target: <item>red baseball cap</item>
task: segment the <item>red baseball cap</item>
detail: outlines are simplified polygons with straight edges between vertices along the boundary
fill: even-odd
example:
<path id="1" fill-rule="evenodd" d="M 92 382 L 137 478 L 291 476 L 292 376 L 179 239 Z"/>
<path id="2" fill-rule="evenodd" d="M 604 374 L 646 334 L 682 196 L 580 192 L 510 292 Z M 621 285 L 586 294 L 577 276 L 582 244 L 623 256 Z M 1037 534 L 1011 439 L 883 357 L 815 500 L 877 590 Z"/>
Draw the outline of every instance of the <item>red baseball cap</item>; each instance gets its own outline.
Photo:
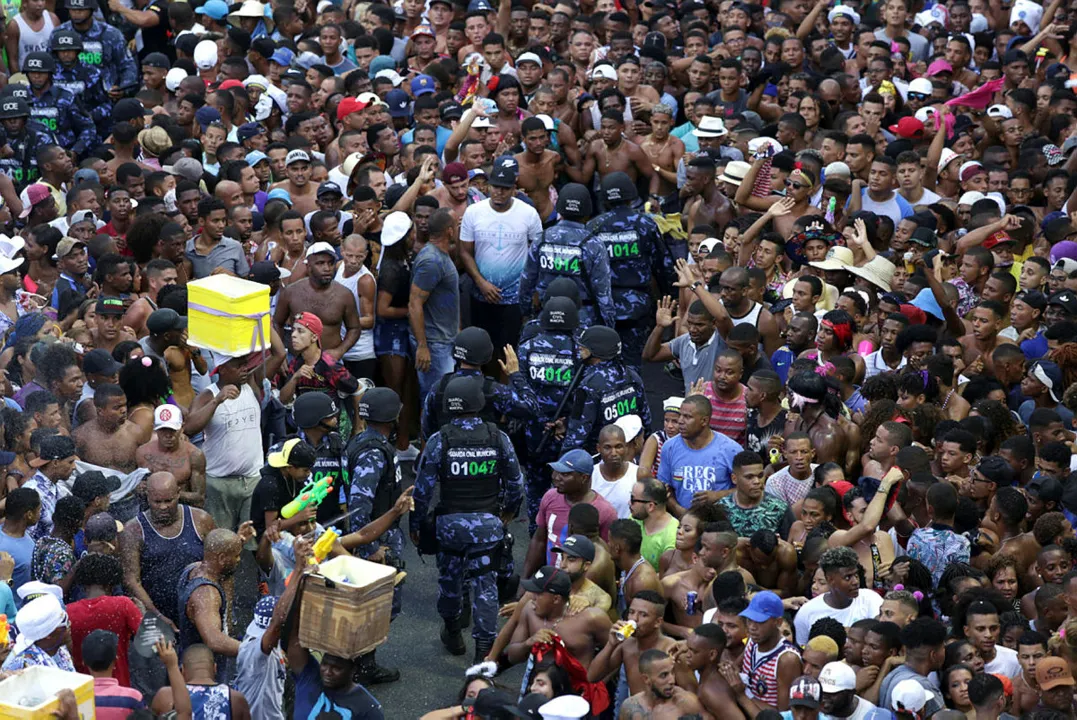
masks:
<path id="1" fill-rule="evenodd" d="M 356 98 L 352 97 L 346 97 L 338 103 L 337 112 L 337 117 L 338 121 L 342 121 L 350 114 L 363 110 L 367 105 L 361 102 Z"/>
<path id="2" fill-rule="evenodd" d="M 461 162 L 453 162 L 446 165 L 442 174 L 442 182 L 447 183 L 453 183 L 462 180 L 468 180 L 468 175 L 466 167 Z"/>
<path id="3" fill-rule="evenodd" d="M 900 119 L 897 124 L 889 126 L 889 130 L 893 133 L 901 137 L 909 139 L 918 139 L 922 137 L 924 132 L 924 123 L 914 117 L 907 116 Z"/>
<path id="4" fill-rule="evenodd" d="M 304 327 L 313 333 L 319 339 L 323 331 L 323 324 L 319 317 L 310 312 L 303 312 L 296 315 L 293 320 L 293 325 Z"/>
<path id="5" fill-rule="evenodd" d="M 234 88 L 242 88 L 243 84 L 240 80 L 234 79 L 229 79 L 224 81 L 219 85 L 218 90 L 226 90 Z"/>

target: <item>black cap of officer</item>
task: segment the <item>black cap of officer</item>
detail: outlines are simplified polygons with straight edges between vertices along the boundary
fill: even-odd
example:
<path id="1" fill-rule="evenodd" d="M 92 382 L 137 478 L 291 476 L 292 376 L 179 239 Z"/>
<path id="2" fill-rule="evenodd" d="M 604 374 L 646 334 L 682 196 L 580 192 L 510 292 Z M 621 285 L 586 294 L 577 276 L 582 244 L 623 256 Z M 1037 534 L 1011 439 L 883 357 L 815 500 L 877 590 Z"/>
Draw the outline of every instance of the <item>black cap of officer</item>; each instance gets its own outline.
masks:
<path id="1" fill-rule="evenodd" d="M 481 412 L 485 405 L 485 398 L 480 380 L 472 377 L 456 377 L 447 384 L 444 393 L 444 411 L 452 415 L 461 415 Z"/>
<path id="2" fill-rule="evenodd" d="M 493 356 L 493 346 L 491 338 L 488 332 L 481 328 L 472 326 L 464 329 L 455 337 L 453 355 L 456 360 L 473 365 L 483 365 L 489 362 Z"/>
<path id="3" fill-rule="evenodd" d="M 30 93 L 29 86 L 21 83 L 8 84 L 0 93 L 0 97 L 5 98 L 15 98 L 29 103 L 30 99 Z"/>
<path id="4" fill-rule="evenodd" d="M 638 191 L 634 183 L 626 173 L 618 171 L 608 174 L 602 181 L 602 188 L 606 202 L 610 204 L 620 204 L 634 202 L 638 197 Z"/>
<path id="5" fill-rule="evenodd" d="M 386 423 L 397 420 L 402 407 L 401 399 L 395 391 L 386 387 L 375 387 L 364 392 L 359 401 L 358 416 L 371 422 Z"/>
<path id="6" fill-rule="evenodd" d="M 293 418 L 297 426 L 301 429 L 307 429 L 315 427 L 323 420 L 338 414 L 338 408 L 334 400 L 322 392 L 309 392 L 301 395 L 295 400 L 293 407 Z"/>
<path id="7" fill-rule="evenodd" d="M 81 34 L 73 30 L 57 30 L 52 35 L 50 39 L 50 48 L 53 52 L 67 50 L 83 50 L 83 40 Z"/>
<path id="8" fill-rule="evenodd" d="M 600 325 L 596 325 L 585 330 L 580 339 L 580 345 L 588 349 L 594 357 L 604 360 L 609 360 L 618 356 L 621 351 L 621 343 L 619 334 L 614 329 Z"/>
<path id="9" fill-rule="evenodd" d="M 0 119 L 13 119 L 30 116 L 31 112 L 29 104 L 25 100 L 15 97 L 10 96 L 0 99 Z"/>
<path id="10" fill-rule="evenodd" d="M 578 310 L 570 298 L 562 297 L 552 297 L 545 303 L 540 314 L 540 323 L 543 330 L 552 331 L 552 330 L 573 331 L 578 327 Z"/>
<path id="11" fill-rule="evenodd" d="M 48 53 L 39 51 L 30 53 L 23 59 L 22 68 L 23 73 L 32 72 L 42 72 L 51 73 L 55 71 L 56 67 L 55 57 Z"/>
<path id="12" fill-rule="evenodd" d="M 547 287 L 543 297 L 544 304 L 550 299 L 556 297 L 562 297 L 570 299 L 578 310 L 581 306 L 581 298 L 579 288 L 575 280 L 564 276 L 560 276 L 553 279 Z"/>
<path id="13" fill-rule="evenodd" d="M 590 218 L 592 214 L 592 206 L 590 194 L 586 187 L 578 183 L 569 183 L 562 188 L 559 195 L 556 207 L 558 213 L 565 218 L 572 220 L 582 220 Z"/>

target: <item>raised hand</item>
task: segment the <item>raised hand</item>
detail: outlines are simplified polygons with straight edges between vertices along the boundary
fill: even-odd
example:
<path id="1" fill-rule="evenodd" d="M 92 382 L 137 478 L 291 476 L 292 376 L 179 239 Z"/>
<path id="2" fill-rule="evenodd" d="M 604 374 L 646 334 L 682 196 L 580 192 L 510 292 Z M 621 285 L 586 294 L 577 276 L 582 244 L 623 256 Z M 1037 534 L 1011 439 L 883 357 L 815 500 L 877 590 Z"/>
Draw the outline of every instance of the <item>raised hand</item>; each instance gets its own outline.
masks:
<path id="1" fill-rule="evenodd" d="M 656 325 L 665 328 L 674 326 L 679 318 L 675 315 L 676 303 L 670 296 L 664 296 L 658 303 L 656 314 Z"/>

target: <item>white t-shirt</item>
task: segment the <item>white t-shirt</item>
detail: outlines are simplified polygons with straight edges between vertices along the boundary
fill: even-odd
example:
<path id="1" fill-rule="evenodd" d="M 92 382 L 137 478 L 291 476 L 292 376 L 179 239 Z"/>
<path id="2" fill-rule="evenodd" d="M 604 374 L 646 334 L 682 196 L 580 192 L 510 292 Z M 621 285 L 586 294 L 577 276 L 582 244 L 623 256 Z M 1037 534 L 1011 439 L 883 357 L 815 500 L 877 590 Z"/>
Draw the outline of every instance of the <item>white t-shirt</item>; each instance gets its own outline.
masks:
<path id="1" fill-rule="evenodd" d="M 626 519 L 630 517 L 630 509 L 632 489 L 637 479 L 638 465 L 630 462 L 625 465 L 626 471 L 619 480 L 613 482 L 609 481 L 601 473 L 602 462 L 595 466 L 592 472 L 592 489 L 610 503 L 616 511 L 619 519 Z"/>
<path id="2" fill-rule="evenodd" d="M 906 197 L 905 199 L 912 205 L 928 205 L 936 203 L 940 201 L 942 197 L 934 192 L 926 188 L 922 188 L 922 194 L 919 199 L 914 202 Z M 904 194 L 901 195 L 905 197 Z"/>
<path id="3" fill-rule="evenodd" d="M 984 672 L 992 674 L 1001 674 L 1012 679 L 1022 672 L 1018 659 L 1017 652 L 1000 644 L 995 644 L 996 656 L 984 666 Z"/>
<path id="4" fill-rule="evenodd" d="M 483 278 L 501 290 L 501 305 L 514 305 L 518 303 L 519 285 L 530 243 L 538 241 L 542 234 L 542 223 L 536 210 L 531 206 L 515 198 L 506 212 L 496 212 L 488 199 L 467 207 L 462 218 L 460 230 L 460 242 L 474 244 L 475 262 Z"/>
<path id="5" fill-rule="evenodd" d="M 795 617 L 794 622 L 797 644 L 803 646 L 808 642 L 810 630 L 815 621 L 823 617 L 832 617 L 840 622 L 845 627 L 849 627 L 858 620 L 865 619 L 873 619 L 877 617 L 883 600 L 878 594 L 866 589 L 861 589 L 857 596 L 848 607 L 840 609 L 829 606 L 825 601 L 825 593 L 812 599 L 800 608 Z"/>
<path id="6" fill-rule="evenodd" d="M 865 720 L 873 711 L 877 709 L 877 706 L 858 696 L 857 699 L 857 706 L 853 713 L 846 718 L 841 718 L 820 712 L 819 717 L 820 720 Z"/>
<path id="7" fill-rule="evenodd" d="M 279 646 L 274 648 L 269 655 L 263 653 L 261 647 L 261 633 L 256 634 L 248 631 L 243 639 L 238 653 L 237 672 L 234 682 L 235 688 L 242 693 L 247 700 L 251 711 L 251 717 L 269 720 L 285 720 L 281 701 L 283 696 L 285 676 L 285 657 Z"/>
<path id="8" fill-rule="evenodd" d="M 261 411 L 259 401 L 248 383 L 241 385 L 239 397 L 225 402 L 218 406 L 204 431 L 205 439 L 202 449 L 205 455 L 207 476 L 218 477 L 242 476 L 247 477 L 257 476 L 264 462 L 260 416 Z M 215 397 L 221 391 L 215 382 L 208 388 Z"/>

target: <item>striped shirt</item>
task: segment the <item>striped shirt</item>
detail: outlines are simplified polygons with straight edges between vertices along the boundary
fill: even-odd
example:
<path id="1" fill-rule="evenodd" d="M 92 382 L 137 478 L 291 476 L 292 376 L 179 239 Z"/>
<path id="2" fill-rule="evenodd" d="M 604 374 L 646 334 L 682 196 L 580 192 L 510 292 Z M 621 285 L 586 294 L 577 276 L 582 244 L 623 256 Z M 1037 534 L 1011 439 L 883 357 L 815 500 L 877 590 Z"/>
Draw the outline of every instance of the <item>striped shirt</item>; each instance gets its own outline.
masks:
<path id="1" fill-rule="evenodd" d="M 799 653 L 794 645 L 786 639 L 781 639 L 774 648 L 766 652 L 760 652 L 755 641 L 748 639 L 743 657 L 741 675 L 745 685 L 745 691 L 748 697 L 757 700 L 774 708 L 778 707 L 778 663 L 781 656 L 788 652 Z"/>
<path id="2" fill-rule="evenodd" d="M 715 392 L 712 381 L 704 384 L 703 394 L 710 400 L 712 407 L 710 426 L 714 431 L 723 434 L 742 446 L 746 443 L 747 431 L 747 412 L 745 387 L 741 384 L 739 397 L 735 400 L 728 402 L 720 399 Z"/>
<path id="3" fill-rule="evenodd" d="M 141 692 L 128 687 L 121 686 L 115 678 L 94 678 L 94 695 L 97 720 L 122 720 L 128 717 L 134 710 L 146 707 Z"/>

